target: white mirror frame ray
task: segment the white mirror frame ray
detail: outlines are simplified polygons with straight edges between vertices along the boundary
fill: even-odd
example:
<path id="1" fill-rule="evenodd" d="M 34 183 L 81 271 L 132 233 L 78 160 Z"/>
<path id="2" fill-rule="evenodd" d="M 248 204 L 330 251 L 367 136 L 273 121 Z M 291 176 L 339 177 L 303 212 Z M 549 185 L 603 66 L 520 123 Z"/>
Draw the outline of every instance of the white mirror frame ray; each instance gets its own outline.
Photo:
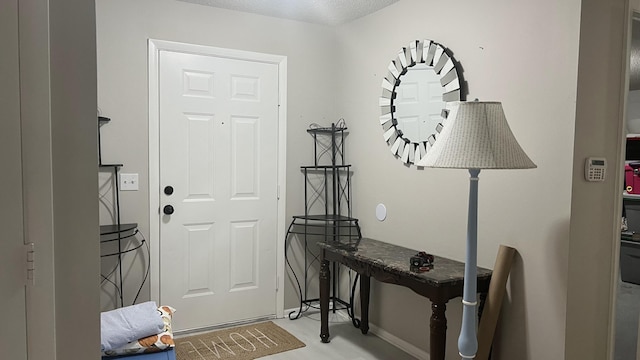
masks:
<path id="1" fill-rule="evenodd" d="M 397 54 L 396 58 L 390 62 L 387 68 L 388 72 L 381 84 L 382 94 L 379 100 L 379 104 L 381 111 L 380 122 L 384 131 L 383 136 L 393 154 L 407 165 L 415 165 L 424 157 L 436 140 L 446 121 L 449 111 L 446 107 L 447 102 L 464 101 L 465 95 L 460 85 L 464 84 L 458 62 L 454 59 L 450 51 L 438 43 L 427 39 L 411 42 L 409 47 L 403 47 Z M 406 138 L 397 126 L 397 120 L 394 115 L 395 107 L 394 101 L 397 95 L 397 89 L 401 82 L 400 78 L 412 67 L 418 63 L 423 63 L 432 68 L 435 73 L 440 77 L 440 83 L 443 88 L 443 99 L 445 106 L 441 113 L 442 122 L 437 125 L 435 132 L 426 139 L 420 139 L 420 141 L 412 141 Z"/>

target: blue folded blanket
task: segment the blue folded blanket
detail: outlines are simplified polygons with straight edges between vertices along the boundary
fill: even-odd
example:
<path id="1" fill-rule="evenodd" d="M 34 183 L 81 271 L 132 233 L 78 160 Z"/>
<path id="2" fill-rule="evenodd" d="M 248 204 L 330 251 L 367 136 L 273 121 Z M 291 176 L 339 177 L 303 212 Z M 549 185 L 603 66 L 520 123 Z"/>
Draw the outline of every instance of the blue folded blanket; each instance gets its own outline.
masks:
<path id="1" fill-rule="evenodd" d="M 134 340 L 163 332 L 164 323 L 159 313 L 155 302 L 150 301 L 143 303 L 129 306 L 106 312 L 101 312 L 101 350 L 106 351 L 119 348 Z"/>

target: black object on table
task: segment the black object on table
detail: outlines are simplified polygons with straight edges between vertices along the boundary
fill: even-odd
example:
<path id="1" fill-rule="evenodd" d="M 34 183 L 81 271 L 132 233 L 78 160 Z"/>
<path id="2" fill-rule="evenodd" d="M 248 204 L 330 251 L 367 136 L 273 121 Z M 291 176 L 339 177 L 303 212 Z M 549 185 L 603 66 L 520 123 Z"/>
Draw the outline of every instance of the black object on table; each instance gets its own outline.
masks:
<path id="1" fill-rule="evenodd" d="M 325 343 L 329 342 L 328 320 L 331 276 L 329 262 L 341 263 L 356 271 L 360 276 L 361 319 L 360 328 L 363 335 L 368 332 L 368 314 L 370 279 L 372 277 L 379 281 L 408 287 L 418 294 L 428 298 L 432 303 L 432 313 L 430 321 L 430 359 L 435 360 L 445 359 L 446 330 L 446 304 L 450 299 L 463 296 L 464 263 L 434 255 L 433 268 L 426 272 L 411 272 L 408 259 L 416 254 L 415 250 L 367 238 L 363 238 L 355 242 L 319 242 L 318 245 L 321 249 L 320 290 L 321 326 L 321 340 Z M 480 311 L 489 288 L 492 271 L 488 269 L 478 268 L 477 275 L 477 289 L 480 294 Z"/>

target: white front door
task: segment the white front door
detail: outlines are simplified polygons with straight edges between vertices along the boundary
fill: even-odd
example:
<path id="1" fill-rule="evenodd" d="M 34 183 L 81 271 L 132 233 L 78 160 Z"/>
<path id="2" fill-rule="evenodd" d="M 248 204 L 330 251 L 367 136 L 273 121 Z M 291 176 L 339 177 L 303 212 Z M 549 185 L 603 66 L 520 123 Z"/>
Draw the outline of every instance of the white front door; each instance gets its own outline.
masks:
<path id="1" fill-rule="evenodd" d="M 174 321 L 174 331 L 186 330 L 276 315 L 276 275 L 278 155 L 278 66 L 273 64 L 172 51 L 159 51 L 159 140 L 160 272 L 160 301 L 178 309 Z"/>
<path id="2" fill-rule="evenodd" d="M 20 101 L 18 41 L 18 0 L 0 2 L 0 42 L 3 46 L 0 52 L 0 76 L 3 80 L 0 89 L 0 160 L 3 170 L 0 176 L 0 185 L 3 190 L 2 199 L 2 209 L 0 213 L 0 227 L 2 231 L 2 239 L 0 239 L 0 305 L 3 310 L 3 326 L 0 326 L 0 342 L 3 359 L 27 360 L 26 297 L 25 279 L 26 267 L 26 253 L 24 248 L 22 182 Z"/>
<path id="3" fill-rule="evenodd" d="M 413 67 L 403 76 L 402 81 L 397 90 L 398 95 L 395 100 L 396 108 L 396 116 L 399 121 L 399 127 L 403 132 L 406 137 L 414 142 L 425 141 L 431 134 L 435 134 L 437 125 L 443 121 L 441 114 L 446 105 L 442 98 L 443 89 L 440 80 L 440 76 L 435 73 L 431 67 L 424 66 L 424 64 L 418 64 Z"/>

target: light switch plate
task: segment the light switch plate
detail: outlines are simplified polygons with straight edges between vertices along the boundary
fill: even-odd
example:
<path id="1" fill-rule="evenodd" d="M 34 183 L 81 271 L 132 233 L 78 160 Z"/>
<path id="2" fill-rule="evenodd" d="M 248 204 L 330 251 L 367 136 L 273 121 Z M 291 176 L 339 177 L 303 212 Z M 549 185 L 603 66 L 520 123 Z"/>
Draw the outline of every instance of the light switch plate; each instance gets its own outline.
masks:
<path id="1" fill-rule="evenodd" d="M 120 176 L 120 190 L 123 191 L 135 191 L 139 190 L 139 177 L 137 173 L 121 173 Z"/>

